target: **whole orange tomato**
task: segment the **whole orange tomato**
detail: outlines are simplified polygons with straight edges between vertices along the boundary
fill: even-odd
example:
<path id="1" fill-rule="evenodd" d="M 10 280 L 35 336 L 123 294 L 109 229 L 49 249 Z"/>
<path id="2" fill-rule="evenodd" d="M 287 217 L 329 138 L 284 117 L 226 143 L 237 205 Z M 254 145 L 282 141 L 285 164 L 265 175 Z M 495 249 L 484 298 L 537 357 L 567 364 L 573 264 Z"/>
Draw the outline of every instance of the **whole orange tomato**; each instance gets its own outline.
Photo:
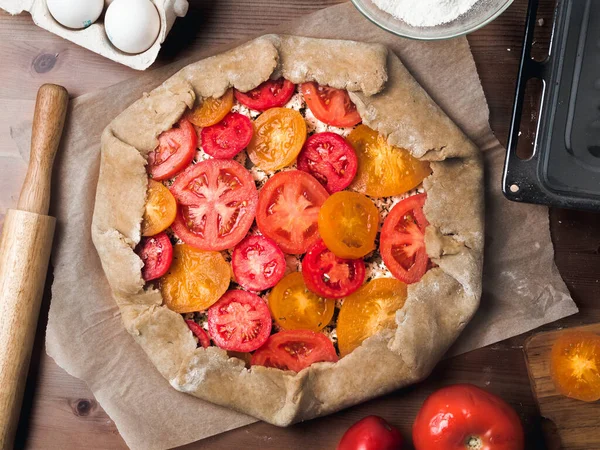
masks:
<path id="1" fill-rule="evenodd" d="M 428 397 L 419 412 L 413 425 L 413 441 L 416 450 L 524 450 L 524 433 L 518 415 L 504 400 L 476 386 L 467 384 L 457 384 L 440 389 Z"/>

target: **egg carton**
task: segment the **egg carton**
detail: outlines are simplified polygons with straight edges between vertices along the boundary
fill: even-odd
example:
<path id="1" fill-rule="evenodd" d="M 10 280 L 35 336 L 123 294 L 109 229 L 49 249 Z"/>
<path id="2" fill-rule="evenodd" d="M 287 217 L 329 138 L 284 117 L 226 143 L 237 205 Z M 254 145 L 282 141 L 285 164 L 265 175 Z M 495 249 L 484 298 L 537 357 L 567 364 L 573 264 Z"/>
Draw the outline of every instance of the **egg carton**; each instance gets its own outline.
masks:
<path id="1" fill-rule="evenodd" d="M 46 0 L 0 0 L 0 7 L 11 14 L 18 14 L 26 10 L 30 13 L 35 24 L 63 38 L 112 60 L 138 70 L 146 70 L 156 59 L 162 44 L 173 25 L 177 17 L 184 17 L 187 13 L 189 5 L 187 0 L 152 0 L 159 13 L 161 26 L 158 37 L 149 49 L 139 54 L 130 54 L 122 52 L 112 45 L 105 32 L 103 22 L 104 13 L 97 21 L 86 28 L 77 30 L 67 28 L 59 24 L 51 15 L 46 4 Z"/>

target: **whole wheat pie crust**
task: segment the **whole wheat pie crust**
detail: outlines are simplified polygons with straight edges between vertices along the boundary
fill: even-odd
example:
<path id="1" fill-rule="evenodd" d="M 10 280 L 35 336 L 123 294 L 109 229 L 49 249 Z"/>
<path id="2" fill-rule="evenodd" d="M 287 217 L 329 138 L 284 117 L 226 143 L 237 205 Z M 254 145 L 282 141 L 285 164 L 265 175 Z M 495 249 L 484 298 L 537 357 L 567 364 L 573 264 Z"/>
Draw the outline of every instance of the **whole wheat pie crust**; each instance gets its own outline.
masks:
<path id="1" fill-rule="evenodd" d="M 426 378 L 475 313 L 480 300 L 483 256 L 483 171 L 479 150 L 439 108 L 403 66 L 400 60 L 383 45 L 266 34 L 233 50 L 188 65 L 121 113 L 103 132 L 101 143 L 101 165 L 91 234 L 125 326 L 173 388 L 281 426 L 337 411 Z M 379 332 L 337 363 L 319 362 L 297 373 L 259 366 L 247 369 L 243 361 L 216 347 L 200 348 L 181 315 L 163 305 L 160 290 L 146 286 L 141 276 L 142 262 L 133 250 L 141 239 L 140 226 L 145 206 L 148 178 L 145 166 L 148 153 L 156 148 L 158 135 L 178 121 L 186 109 L 209 97 L 221 97 L 231 86 L 245 93 L 268 79 L 283 77 L 297 84 L 308 81 L 348 90 L 365 124 L 387 137 L 390 144 L 409 150 L 417 158 L 431 162 L 432 174 L 422 182 L 428 196 L 423 210 L 429 222 L 425 236 L 427 252 L 434 266 L 419 282 L 408 286 L 408 298 L 396 315 L 396 328 Z"/>

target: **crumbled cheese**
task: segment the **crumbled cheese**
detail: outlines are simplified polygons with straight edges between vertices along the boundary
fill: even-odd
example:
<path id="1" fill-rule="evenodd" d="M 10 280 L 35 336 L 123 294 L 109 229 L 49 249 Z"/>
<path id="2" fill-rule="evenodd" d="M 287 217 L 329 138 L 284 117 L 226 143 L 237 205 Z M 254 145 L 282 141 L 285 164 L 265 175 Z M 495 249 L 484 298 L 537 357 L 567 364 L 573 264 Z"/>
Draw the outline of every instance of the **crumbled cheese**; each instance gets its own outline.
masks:
<path id="1" fill-rule="evenodd" d="M 269 175 L 265 171 L 261 169 L 257 166 L 250 162 L 250 167 L 246 166 L 255 181 L 257 189 L 260 189 L 266 182 L 269 178 Z"/>
<path id="2" fill-rule="evenodd" d="M 286 264 L 286 268 L 285 275 L 287 275 L 294 272 L 301 272 L 302 270 L 302 266 L 300 257 L 297 255 L 292 255 L 286 254 L 285 256 Z"/>
<path id="3" fill-rule="evenodd" d="M 322 333 L 326 335 L 332 342 L 336 347 L 338 339 L 337 336 L 337 329 L 334 325 L 333 325 L 325 327 L 322 331 Z"/>
<path id="4" fill-rule="evenodd" d="M 302 93 L 298 91 L 299 92 L 296 92 L 284 106 L 286 108 L 292 109 L 302 113 L 307 109 L 306 101 L 305 103 Z"/>
<path id="5" fill-rule="evenodd" d="M 206 331 L 208 331 L 208 312 L 206 311 L 199 311 L 201 312 L 196 312 L 186 313 L 182 314 L 184 320 L 192 320 L 198 324 Z"/>
<path id="6" fill-rule="evenodd" d="M 365 281 L 367 282 L 379 278 L 393 278 L 393 276 L 389 270 L 385 265 L 378 252 L 373 252 L 371 258 L 365 258 L 365 272 L 366 270 Z"/>
<path id="7" fill-rule="evenodd" d="M 257 118 L 260 114 L 260 112 L 255 110 L 252 110 L 249 108 L 236 101 L 233 107 L 232 108 L 232 112 L 236 112 L 241 114 L 253 120 Z"/>
<path id="8" fill-rule="evenodd" d="M 409 197 L 421 193 L 426 192 L 421 184 L 420 186 L 412 190 L 401 195 L 395 196 L 376 198 L 370 198 L 378 209 L 380 213 L 380 229 L 383 223 L 383 222 L 393 207 L 401 201 Z"/>

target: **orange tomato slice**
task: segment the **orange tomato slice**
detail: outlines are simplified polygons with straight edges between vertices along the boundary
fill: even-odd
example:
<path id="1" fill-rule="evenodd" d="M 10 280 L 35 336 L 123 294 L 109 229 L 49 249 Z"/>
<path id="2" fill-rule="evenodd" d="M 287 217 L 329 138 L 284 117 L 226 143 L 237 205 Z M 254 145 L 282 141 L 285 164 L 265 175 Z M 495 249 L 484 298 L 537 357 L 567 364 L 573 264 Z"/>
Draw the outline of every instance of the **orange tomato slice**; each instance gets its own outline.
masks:
<path id="1" fill-rule="evenodd" d="M 167 274 L 161 278 L 160 287 L 165 305 L 170 309 L 179 313 L 185 313 L 205 310 L 216 302 L 226 292 L 230 282 L 231 276 L 230 266 L 219 252 L 203 251 L 194 248 L 186 244 L 178 244 L 173 247 L 173 261 Z"/>
<path id="2" fill-rule="evenodd" d="M 268 301 L 270 311 L 277 324 L 284 330 L 290 330 L 303 329 L 318 332 L 328 325 L 332 318 L 335 310 L 335 301 L 321 297 L 311 291 L 306 287 L 302 274 L 298 272 L 294 272 L 283 278 L 271 291 Z"/>
<path id="3" fill-rule="evenodd" d="M 341 356 L 345 356 L 361 345 L 364 340 L 384 329 L 395 327 L 395 312 L 403 307 L 407 297 L 407 285 L 400 281 L 390 278 L 375 279 L 364 285 L 356 292 L 345 298 L 339 313 L 337 325 L 338 348 Z"/>
<path id="4" fill-rule="evenodd" d="M 300 152 L 306 139 L 307 131 L 305 120 L 299 112 L 286 108 L 271 108 L 260 115 L 254 122 L 255 133 L 247 149 L 248 155 L 253 163 L 263 170 L 275 171 L 289 165 L 294 161 Z"/>
<path id="5" fill-rule="evenodd" d="M 358 160 L 358 168 L 357 173 L 350 188 L 358 192 L 374 197 L 380 197 L 400 195 L 418 186 L 431 172 L 429 163 L 415 158 L 407 150 L 390 145 L 385 138 L 374 130 L 365 125 L 359 125 L 349 135 L 347 139 L 355 150 Z"/>
<path id="6" fill-rule="evenodd" d="M 172 224 L 175 219 L 177 211 L 177 207 L 175 199 L 167 187 L 161 183 L 150 179 L 148 180 L 147 199 L 141 227 L 142 236 L 153 236 L 167 229 Z"/>
<path id="7" fill-rule="evenodd" d="M 375 248 L 374 244 L 379 224 L 379 211 L 372 201 L 364 195 L 355 192 L 341 191 L 330 196 L 321 207 L 318 222 L 319 232 L 328 249 L 340 258 L 356 259 L 365 256 Z"/>
<path id="8" fill-rule="evenodd" d="M 218 123 L 229 113 L 233 106 L 234 97 L 233 93 L 233 89 L 229 89 L 221 98 L 214 98 L 210 97 L 206 99 L 199 105 L 187 113 L 186 118 L 193 124 L 198 127 L 208 127 Z"/>
<path id="9" fill-rule="evenodd" d="M 551 375 L 557 390 L 566 396 L 587 402 L 593 402 L 600 399 L 600 335 L 591 332 L 579 331 L 565 331 L 554 343 L 551 353 Z"/>

